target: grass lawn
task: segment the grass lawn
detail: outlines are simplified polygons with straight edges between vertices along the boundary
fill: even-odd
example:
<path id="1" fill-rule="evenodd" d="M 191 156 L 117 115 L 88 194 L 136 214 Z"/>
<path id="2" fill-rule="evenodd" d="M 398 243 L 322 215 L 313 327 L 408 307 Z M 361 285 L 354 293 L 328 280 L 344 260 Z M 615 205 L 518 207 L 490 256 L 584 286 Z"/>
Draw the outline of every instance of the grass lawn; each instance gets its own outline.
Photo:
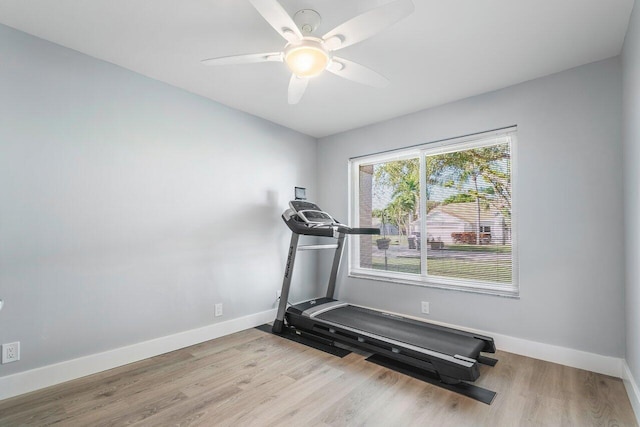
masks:
<path id="1" fill-rule="evenodd" d="M 511 283 L 512 277 L 511 264 L 493 264 L 482 261 L 466 260 L 451 258 L 427 259 L 427 268 L 430 275 L 448 277 L 468 279 L 476 279 L 479 277 L 484 277 L 493 281 L 503 283 Z M 415 274 L 420 274 L 420 260 L 413 258 L 390 258 L 387 259 L 387 266 L 386 270 Z M 374 257 L 372 267 L 379 270 L 385 270 L 385 263 L 384 258 L 378 257 Z"/>
<path id="2" fill-rule="evenodd" d="M 511 283 L 512 279 L 511 263 L 507 264 L 499 264 L 466 260 L 442 258 L 428 260 L 428 271 L 430 275 L 468 279 L 477 279 L 480 277 L 486 278 L 492 281 L 504 283 Z"/>
<path id="3" fill-rule="evenodd" d="M 416 274 L 420 274 L 421 270 L 420 265 L 420 259 L 412 258 L 410 259 L 406 258 L 402 258 L 388 257 L 387 262 L 387 271 L 393 271 Z M 373 257 L 372 262 L 372 269 L 385 270 L 385 262 L 384 257 Z"/>
<path id="4" fill-rule="evenodd" d="M 444 256 L 431 257 L 427 258 L 427 268 L 429 275 L 455 278 L 470 279 L 485 278 L 491 281 L 503 283 L 512 283 L 512 271 L 510 257 L 512 250 L 511 245 L 494 245 L 450 244 L 446 243 L 443 251 L 437 250 L 433 251 Z M 385 260 L 383 256 L 374 256 L 372 260 L 372 269 L 383 270 L 414 274 L 421 274 L 421 262 L 419 258 L 414 258 L 394 255 L 390 249 L 385 269 Z M 408 248 L 407 236 L 386 236 L 391 239 L 390 248 L 400 245 L 399 249 Z M 497 254 L 500 259 L 492 262 L 486 254 Z M 383 236 L 371 236 L 373 248 L 376 249 L 376 240 Z M 455 251 L 468 253 L 464 256 L 454 255 Z M 419 250 L 414 253 L 419 256 Z M 479 259 L 474 259 L 477 253 Z M 446 256 L 449 250 L 450 256 Z M 428 254 L 432 253 L 429 248 Z"/>

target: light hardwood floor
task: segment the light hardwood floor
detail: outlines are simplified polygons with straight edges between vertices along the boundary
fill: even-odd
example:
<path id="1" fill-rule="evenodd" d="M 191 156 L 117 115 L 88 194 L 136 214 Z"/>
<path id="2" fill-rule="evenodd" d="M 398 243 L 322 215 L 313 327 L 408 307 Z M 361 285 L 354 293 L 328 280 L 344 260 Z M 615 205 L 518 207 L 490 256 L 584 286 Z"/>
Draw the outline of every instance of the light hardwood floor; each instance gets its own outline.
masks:
<path id="1" fill-rule="evenodd" d="M 148 426 L 263 426 L 280 425 L 303 426 L 341 426 L 345 425 L 392 426 L 637 426 L 622 380 L 504 352 L 497 352 L 498 364 L 493 368 L 483 366 L 481 378 L 475 383 L 499 393 L 491 406 L 486 405 L 365 361 L 363 356 L 353 353 L 341 359 L 257 330 L 253 329 L 0 402 L 0 426 L 42 425 L 95 426 L 141 425 Z"/>

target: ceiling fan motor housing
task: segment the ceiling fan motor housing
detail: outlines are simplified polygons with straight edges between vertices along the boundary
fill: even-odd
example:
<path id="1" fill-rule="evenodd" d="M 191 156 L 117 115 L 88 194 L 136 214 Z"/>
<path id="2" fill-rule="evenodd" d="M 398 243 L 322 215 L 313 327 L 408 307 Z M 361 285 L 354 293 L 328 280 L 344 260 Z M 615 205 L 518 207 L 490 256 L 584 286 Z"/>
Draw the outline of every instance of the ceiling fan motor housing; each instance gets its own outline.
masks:
<path id="1" fill-rule="evenodd" d="M 293 21 L 305 36 L 311 34 L 317 29 L 321 22 L 321 18 L 320 14 L 316 11 L 311 9 L 304 9 L 295 13 L 293 17 Z"/>

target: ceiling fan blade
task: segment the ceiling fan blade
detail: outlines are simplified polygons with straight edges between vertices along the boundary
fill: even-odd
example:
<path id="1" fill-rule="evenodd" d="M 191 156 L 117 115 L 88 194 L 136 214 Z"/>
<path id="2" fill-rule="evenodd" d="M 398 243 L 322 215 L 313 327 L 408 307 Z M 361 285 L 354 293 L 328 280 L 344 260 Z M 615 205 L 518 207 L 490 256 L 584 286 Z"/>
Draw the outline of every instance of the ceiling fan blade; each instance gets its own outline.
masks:
<path id="1" fill-rule="evenodd" d="M 251 3 L 267 22 L 285 39 L 290 42 L 298 40 L 302 38 L 302 34 L 293 20 L 280 4 L 275 0 L 250 0 Z"/>
<path id="2" fill-rule="evenodd" d="M 376 72 L 364 66 L 342 58 L 333 57 L 332 62 L 327 70 L 336 75 L 362 84 L 381 88 L 386 87 L 389 83 L 388 79 Z"/>
<path id="3" fill-rule="evenodd" d="M 323 36 L 322 38 L 330 50 L 337 50 L 359 42 L 368 38 L 408 16 L 414 11 L 414 6 L 412 0 L 396 0 L 357 16 L 333 29 Z"/>
<path id="4" fill-rule="evenodd" d="M 243 64 L 265 62 L 282 62 L 283 58 L 281 52 L 276 52 L 272 53 L 268 53 L 250 54 L 230 56 L 206 59 L 201 61 L 202 64 L 207 65 L 228 65 Z"/>
<path id="5" fill-rule="evenodd" d="M 309 79 L 307 78 L 302 78 L 298 77 L 294 74 L 292 74 L 289 85 L 288 90 L 288 104 L 297 104 L 300 100 L 304 94 L 308 85 Z"/>

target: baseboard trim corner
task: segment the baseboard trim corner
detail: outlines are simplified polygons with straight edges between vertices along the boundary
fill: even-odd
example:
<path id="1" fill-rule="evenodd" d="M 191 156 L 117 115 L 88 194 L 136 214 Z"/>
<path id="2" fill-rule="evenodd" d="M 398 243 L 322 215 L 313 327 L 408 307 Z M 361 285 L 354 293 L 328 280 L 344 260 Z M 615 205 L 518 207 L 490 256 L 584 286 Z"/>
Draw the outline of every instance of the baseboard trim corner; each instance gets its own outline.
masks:
<path id="1" fill-rule="evenodd" d="M 119 348 L 21 372 L 0 378 L 0 400 L 6 399 L 58 384 L 159 355 L 237 332 L 255 327 L 273 320 L 276 315 L 276 309 L 266 311 L 166 336 Z"/>
<path id="2" fill-rule="evenodd" d="M 628 365 L 626 361 L 623 362 L 624 375 L 623 379 L 626 390 L 633 409 L 638 423 L 640 426 L 640 389 L 636 380 L 633 376 Z"/>

